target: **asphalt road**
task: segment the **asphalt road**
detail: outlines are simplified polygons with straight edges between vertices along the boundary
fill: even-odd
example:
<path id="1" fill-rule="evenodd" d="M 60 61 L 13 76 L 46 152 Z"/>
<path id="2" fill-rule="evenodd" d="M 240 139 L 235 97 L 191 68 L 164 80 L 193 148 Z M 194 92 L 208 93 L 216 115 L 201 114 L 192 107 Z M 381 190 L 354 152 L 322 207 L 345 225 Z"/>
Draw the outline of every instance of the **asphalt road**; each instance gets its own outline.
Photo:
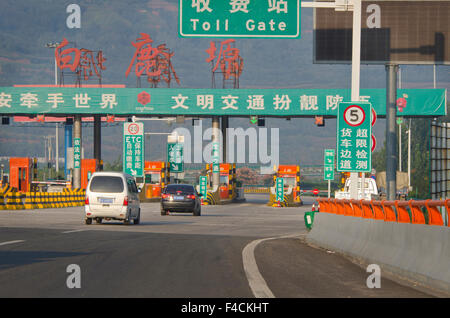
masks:
<path id="1" fill-rule="evenodd" d="M 202 216 L 197 217 L 187 214 L 160 215 L 159 204 L 147 203 L 141 206 L 141 224 L 127 226 L 114 221 L 88 225 L 84 225 L 82 208 L 47 209 L 18 211 L 0 211 L 0 297 L 99 297 L 228 298 L 255 297 L 254 286 L 261 287 L 276 297 L 429 297 L 426 294 L 384 278 L 380 289 L 370 289 L 366 287 L 367 272 L 342 256 L 308 246 L 301 241 L 307 231 L 303 221 L 304 212 L 310 209 L 309 205 L 299 208 L 274 208 L 265 206 L 268 197 L 261 195 L 249 195 L 247 202 L 240 204 L 202 207 Z M 80 268 L 80 288 L 68 288 L 67 282 L 73 272 L 67 270 L 72 263 Z M 256 240 L 274 238 L 262 241 L 258 245 Z"/>

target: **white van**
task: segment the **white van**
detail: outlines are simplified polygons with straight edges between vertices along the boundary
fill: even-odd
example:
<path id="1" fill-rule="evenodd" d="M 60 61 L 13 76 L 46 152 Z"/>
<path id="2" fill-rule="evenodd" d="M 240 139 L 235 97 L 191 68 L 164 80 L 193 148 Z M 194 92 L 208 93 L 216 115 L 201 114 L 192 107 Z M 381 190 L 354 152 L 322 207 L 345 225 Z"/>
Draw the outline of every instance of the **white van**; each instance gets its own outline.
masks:
<path id="1" fill-rule="evenodd" d="M 125 224 L 130 224 L 132 219 L 134 224 L 139 224 L 140 220 L 140 207 L 139 192 L 134 179 L 131 175 L 126 174 L 119 172 L 94 172 L 90 179 L 86 190 L 85 209 L 85 224 L 91 224 L 94 219 L 97 223 L 101 223 L 103 219 L 108 220 L 123 220 Z"/>
<path id="2" fill-rule="evenodd" d="M 364 199 L 362 196 L 362 190 L 361 186 L 362 182 L 362 178 L 358 178 L 358 200 L 362 199 L 369 200 L 378 200 L 379 196 L 378 189 L 375 181 L 373 178 L 369 178 L 365 177 Z M 351 178 L 347 178 L 345 182 L 344 191 L 335 191 L 335 199 L 350 199 L 350 190 Z"/>

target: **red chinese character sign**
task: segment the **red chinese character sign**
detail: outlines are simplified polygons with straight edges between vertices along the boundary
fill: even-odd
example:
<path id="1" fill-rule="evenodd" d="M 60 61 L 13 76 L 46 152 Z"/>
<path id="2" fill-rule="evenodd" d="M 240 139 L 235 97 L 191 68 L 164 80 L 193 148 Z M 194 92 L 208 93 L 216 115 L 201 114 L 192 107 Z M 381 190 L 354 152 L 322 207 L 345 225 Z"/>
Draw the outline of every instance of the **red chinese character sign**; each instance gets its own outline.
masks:
<path id="1" fill-rule="evenodd" d="M 101 82 L 101 71 L 106 69 L 104 64 L 106 60 L 103 55 L 103 51 L 94 51 L 86 49 L 79 49 L 75 47 L 68 47 L 70 43 L 65 37 L 55 50 L 55 57 L 58 68 L 62 71 L 67 68 L 72 72 L 76 73 L 78 82 L 82 79 L 86 81 L 90 79 L 95 74 Z"/>
<path id="2" fill-rule="evenodd" d="M 153 47 L 153 41 L 149 35 L 142 32 L 140 37 L 136 39 L 136 42 L 131 42 L 132 46 L 135 47 L 135 52 L 125 74 L 127 78 L 134 65 L 134 72 L 138 79 L 142 76 L 147 76 L 147 80 L 151 85 L 152 87 L 156 87 L 162 81 L 166 82 L 169 88 L 173 77 L 178 84 L 181 84 L 171 62 L 171 58 L 173 57 L 174 53 L 163 44 Z"/>
<path id="3" fill-rule="evenodd" d="M 213 74 L 218 71 L 219 66 L 220 68 L 220 72 L 223 74 L 224 80 L 228 80 L 234 77 L 236 83 L 242 73 L 244 64 L 239 49 L 235 47 L 235 40 L 231 39 L 220 42 L 219 48 L 217 47 L 215 42 L 211 41 L 210 46 L 205 52 L 208 54 L 208 58 L 205 61 L 212 64 L 212 70 Z"/>

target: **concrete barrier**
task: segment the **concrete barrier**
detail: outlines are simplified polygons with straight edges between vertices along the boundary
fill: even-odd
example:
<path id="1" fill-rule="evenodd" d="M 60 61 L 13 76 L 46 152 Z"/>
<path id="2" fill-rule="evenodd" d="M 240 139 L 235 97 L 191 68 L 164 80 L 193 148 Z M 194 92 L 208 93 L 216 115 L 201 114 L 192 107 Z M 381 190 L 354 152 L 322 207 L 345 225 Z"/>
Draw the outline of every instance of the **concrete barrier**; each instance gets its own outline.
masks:
<path id="1" fill-rule="evenodd" d="M 432 226 L 421 224 L 415 224 L 388 222 L 382 220 L 370 219 L 327 213 L 316 213 L 313 227 L 307 236 L 307 242 L 354 257 L 368 263 L 378 264 L 381 268 L 427 286 L 450 293 L 450 228 L 443 226 Z"/>

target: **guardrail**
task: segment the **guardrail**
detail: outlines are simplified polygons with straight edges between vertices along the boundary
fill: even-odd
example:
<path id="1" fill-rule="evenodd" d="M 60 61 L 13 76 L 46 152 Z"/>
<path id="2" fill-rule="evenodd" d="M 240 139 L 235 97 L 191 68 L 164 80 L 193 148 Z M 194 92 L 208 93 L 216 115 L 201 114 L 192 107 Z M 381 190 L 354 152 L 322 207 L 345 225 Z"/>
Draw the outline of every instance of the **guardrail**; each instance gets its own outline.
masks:
<path id="1" fill-rule="evenodd" d="M 270 187 L 268 186 L 266 187 L 243 187 L 244 191 L 244 193 L 270 193 Z"/>
<path id="2" fill-rule="evenodd" d="M 61 192 L 24 192 L 10 191 L 6 193 L 0 192 L 0 210 L 26 210 L 48 208 L 57 208 L 68 207 L 83 206 L 85 199 L 85 190 L 81 189 L 65 189 Z"/>
<path id="3" fill-rule="evenodd" d="M 320 212 L 324 212 L 364 218 L 382 220 L 389 222 L 421 224 L 443 226 L 446 224 L 450 227 L 449 221 L 450 199 L 444 200 L 423 200 L 417 201 L 413 200 L 405 201 L 388 201 L 384 200 L 380 201 L 372 200 L 354 200 L 327 198 L 318 198 Z M 438 208 L 446 209 L 446 220 L 442 215 Z"/>

